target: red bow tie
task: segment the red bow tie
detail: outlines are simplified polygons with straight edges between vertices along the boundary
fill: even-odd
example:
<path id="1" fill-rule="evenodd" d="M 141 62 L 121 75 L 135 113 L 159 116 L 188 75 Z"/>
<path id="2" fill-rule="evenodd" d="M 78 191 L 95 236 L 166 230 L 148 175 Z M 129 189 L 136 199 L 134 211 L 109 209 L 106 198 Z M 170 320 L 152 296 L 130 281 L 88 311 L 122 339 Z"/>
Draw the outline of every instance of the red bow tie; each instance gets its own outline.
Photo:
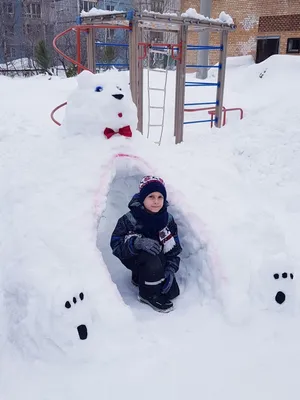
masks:
<path id="1" fill-rule="evenodd" d="M 112 137 L 113 135 L 118 134 L 119 134 L 126 137 L 132 137 L 132 132 L 130 127 L 129 125 L 124 127 L 123 127 L 118 130 L 117 132 L 110 128 L 105 128 L 104 133 L 104 134 L 108 139 Z"/>

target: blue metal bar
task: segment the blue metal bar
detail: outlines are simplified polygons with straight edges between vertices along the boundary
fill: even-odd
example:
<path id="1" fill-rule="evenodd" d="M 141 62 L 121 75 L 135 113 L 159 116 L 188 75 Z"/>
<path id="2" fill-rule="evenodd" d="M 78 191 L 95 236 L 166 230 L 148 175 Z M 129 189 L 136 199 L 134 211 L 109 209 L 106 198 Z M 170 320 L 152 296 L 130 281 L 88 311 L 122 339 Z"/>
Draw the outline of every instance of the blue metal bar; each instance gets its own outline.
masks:
<path id="1" fill-rule="evenodd" d="M 127 20 L 132 21 L 132 20 L 134 16 L 134 10 L 129 10 L 127 13 L 126 18 Z"/>
<path id="2" fill-rule="evenodd" d="M 202 123 L 211 122 L 211 120 L 212 119 L 206 119 L 208 120 L 204 120 L 192 121 L 184 122 L 184 124 L 189 124 Z M 215 119 L 212 120 L 214 122 L 217 120 Z"/>
<path id="3" fill-rule="evenodd" d="M 221 46 L 206 46 L 192 45 L 188 45 L 187 48 L 187 50 L 223 50 L 223 47 Z"/>
<path id="4" fill-rule="evenodd" d="M 217 102 L 203 102 L 201 103 L 185 103 L 184 106 L 191 106 L 206 105 L 217 105 Z"/>
<path id="5" fill-rule="evenodd" d="M 217 65 L 186 65 L 186 67 L 193 68 L 215 68 L 220 69 L 220 66 L 219 65 L 215 66 Z"/>
<path id="6" fill-rule="evenodd" d="M 129 67 L 129 64 L 108 63 L 96 63 L 96 66 L 108 66 L 123 67 Z"/>
<path id="7" fill-rule="evenodd" d="M 127 47 L 130 45 L 126 44 L 110 43 L 105 42 L 101 43 L 103 42 L 95 42 L 96 46 L 105 46 L 120 47 Z"/>
<path id="8" fill-rule="evenodd" d="M 81 25 L 82 23 L 82 17 L 78 16 L 76 18 L 76 23 L 77 25 Z"/>
<path id="9" fill-rule="evenodd" d="M 214 83 L 198 82 L 186 82 L 185 85 L 186 87 L 199 86 L 199 87 L 204 86 L 215 86 L 219 87 L 220 85 L 219 81 L 218 83 Z"/>

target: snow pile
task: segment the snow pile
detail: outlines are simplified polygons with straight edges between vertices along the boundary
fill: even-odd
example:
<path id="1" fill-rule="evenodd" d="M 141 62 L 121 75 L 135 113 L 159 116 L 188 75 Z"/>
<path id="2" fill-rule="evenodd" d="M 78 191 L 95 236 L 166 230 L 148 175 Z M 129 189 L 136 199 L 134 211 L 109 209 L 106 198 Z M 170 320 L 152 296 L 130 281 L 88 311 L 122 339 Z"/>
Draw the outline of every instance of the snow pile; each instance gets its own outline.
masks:
<path id="1" fill-rule="evenodd" d="M 225 106 L 242 106 L 246 115 L 242 122 L 232 113 L 222 131 L 203 124 L 185 126 L 184 143 L 175 147 L 173 133 L 174 91 L 175 74 L 169 71 L 166 108 L 166 126 L 162 145 L 158 147 L 134 129 L 132 139 L 117 134 L 108 140 L 102 135 L 105 124 L 119 130 L 115 122 L 133 116 L 132 102 L 128 94 L 128 73 L 105 73 L 94 77 L 84 74 L 78 80 L 40 77 L 13 80 L 0 76 L 1 86 L 6 94 L 0 106 L 0 200 L 0 312 L 2 324 L 0 335 L 0 385 L 2 397 L 11 400 L 23 398 L 57 400 L 90 398 L 140 398 L 142 392 L 145 400 L 171 395 L 176 400 L 199 393 L 207 399 L 232 398 L 250 400 L 259 392 L 264 394 L 266 400 L 294 399 L 299 390 L 297 363 L 299 356 L 299 277 L 300 251 L 298 241 L 300 218 L 299 124 L 298 97 L 300 83 L 298 77 L 299 59 L 292 57 L 273 57 L 258 65 L 252 64 L 250 59 L 229 60 L 225 96 Z M 118 217 L 127 211 L 127 202 L 136 190 L 139 179 L 145 172 L 162 176 L 167 185 L 170 210 L 178 223 L 180 237 L 184 248 L 179 276 L 182 294 L 175 303 L 175 311 L 163 316 L 136 301 L 137 290 L 131 285 L 129 272 L 111 255 L 109 244 L 111 231 Z M 50 111 L 68 96 L 70 101 L 63 127 L 57 128 L 49 119 Z M 215 95 L 213 88 L 186 88 L 186 102 L 210 101 Z M 119 118 L 120 109 L 114 105 L 128 98 Z M 120 101 L 111 96 L 126 93 Z M 95 85 L 103 87 L 102 91 L 95 92 Z M 73 127 L 67 133 L 67 122 Z"/>
<path id="2" fill-rule="evenodd" d="M 204 20 L 214 22 L 227 23 L 225 24 L 231 25 L 233 24 L 233 20 L 231 16 L 223 11 L 220 13 L 219 18 L 215 19 L 207 17 L 201 14 L 197 13 L 196 9 L 192 8 L 190 8 L 180 15 L 184 18 L 194 18 L 200 20 Z"/>
<path id="3" fill-rule="evenodd" d="M 170 13 L 166 12 L 162 13 L 158 12 L 145 9 L 144 11 L 143 9 L 143 13 L 147 13 L 151 14 L 160 15 L 173 16 L 177 16 L 177 14 L 175 13 Z"/>
<path id="4" fill-rule="evenodd" d="M 10 61 L 9 61 L 6 63 L 0 64 L 0 69 L 7 69 L 11 70 L 20 69 L 31 69 L 33 70 L 37 68 L 36 63 L 33 59 L 27 58 L 21 58 Z"/>
<path id="5" fill-rule="evenodd" d="M 101 16 L 106 15 L 110 15 L 126 13 L 125 11 L 117 10 L 108 10 L 98 9 L 94 7 L 89 11 L 86 11 L 82 10 L 80 16 L 83 17 Z"/>

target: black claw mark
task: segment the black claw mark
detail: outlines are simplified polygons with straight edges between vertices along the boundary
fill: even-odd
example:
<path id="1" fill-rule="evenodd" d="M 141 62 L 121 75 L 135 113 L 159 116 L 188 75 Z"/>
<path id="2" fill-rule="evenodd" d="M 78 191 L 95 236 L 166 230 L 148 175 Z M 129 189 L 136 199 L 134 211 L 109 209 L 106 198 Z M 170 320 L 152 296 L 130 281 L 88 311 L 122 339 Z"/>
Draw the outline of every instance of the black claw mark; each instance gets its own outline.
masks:
<path id="1" fill-rule="evenodd" d="M 80 339 L 83 340 L 87 339 L 88 335 L 88 333 L 86 325 L 79 325 L 77 328 L 77 329 L 79 336 Z"/>
<path id="2" fill-rule="evenodd" d="M 283 304 L 286 299 L 286 295 L 282 292 L 281 291 L 277 292 L 277 293 L 275 297 L 275 301 L 279 304 L 281 304 L 279 305 Z"/>
<path id="3" fill-rule="evenodd" d="M 71 308 L 71 305 L 69 301 L 68 300 L 65 304 L 65 306 L 67 309 Z"/>
<path id="4" fill-rule="evenodd" d="M 77 331 L 80 339 L 82 340 L 86 340 L 88 336 L 88 331 L 86 325 L 82 325 L 84 324 L 77 326 Z M 66 301 L 65 306 L 68 310 L 69 309 L 71 308 L 71 304 L 70 301 Z M 79 295 L 79 297 L 81 301 L 84 299 L 84 295 L 82 291 Z M 75 296 L 73 298 L 73 303 L 76 304 L 77 302 L 77 300 Z"/>
<path id="5" fill-rule="evenodd" d="M 288 275 L 285 271 L 282 275 L 282 276 L 285 280 L 288 276 Z"/>
<path id="6" fill-rule="evenodd" d="M 294 277 L 293 273 L 290 273 L 290 278 L 293 279 L 294 279 Z"/>
<path id="7" fill-rule="evenodd" d="M 279 279 L 279 275 L 280 274 L 276 273 L 273 275 L 274 279 L 277 279 L 275 280 Z"/>

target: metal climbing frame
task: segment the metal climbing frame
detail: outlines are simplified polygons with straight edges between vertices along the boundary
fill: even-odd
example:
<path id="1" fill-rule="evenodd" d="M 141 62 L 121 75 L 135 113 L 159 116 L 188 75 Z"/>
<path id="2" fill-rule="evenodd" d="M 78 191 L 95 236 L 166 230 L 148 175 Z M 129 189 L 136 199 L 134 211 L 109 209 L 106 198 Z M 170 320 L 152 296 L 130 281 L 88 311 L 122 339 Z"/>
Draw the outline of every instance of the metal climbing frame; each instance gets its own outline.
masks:
<path id="1" fill-rule="evenodd" d="M 148 62 L 147 75 L 148 109 L 148 120 L 147 139 L 150 135 L 150 128 L 155 127 L 160 127 L 160 135 L 158 143 L 160 146 L 162 138 L 164 127 L 165 113 L 166 93 L 168 77 L 169 66 L 171 53 L 170 47 L 171 46 L 167 45 L 165 50 L 164 44 L 158 43 L 157 42 L 157 46 L 152 45 L 148 52 Z M 153 70 L 151 74 L 164 74 L 164 81 L 163 88 L 155 86 L 156 87 L 150 86 L 150 71 L 151 57 L 152 53 L 155 57 L 156 54 L 161 54 L 167 57 L 166 67 L 165 70 Z M 151 98 L 151 91 L 157 91 L 162 93 L 163 97 L 162 105 L 153 105 Z M 161 110 L 162 114 L 161 119 L 161 123 L 157 124 L 158 123 L 152 124 L 151 121 L 151 110 Z"/>
<path id="2" fill-rule="evenodd" d="M 187 44 L 188 32 L 192 31 L 201 32 L 205 31 L 220 32 L 220 47 L 219 68 L 216 99 L 215 106 L 215 126 L 222 127 L 222 112 L 224 89 L 228 32 L 235 30 L 235 25 L 204 19 L 199 19 L 172 15 L 147 12 L 140 13 L 140 12 L 131 11 L 126 13 L 122 12 L 118 13 L 104 14 L 92 16 L 85 16 L 80 18 L 80 28 L 77 30 L 77 41 L 80 36 L 79 30 L 84 30 L 87 34 L 87 43 L 88 69 L 94 72 L 96 71 L 95 48 L 95 35 L 93 27 L 110 28 L 129 29 L 129 57 L 130 83 L 133 101 L 135 102 L 138 112 L 138 130 L 143 132 L 143 62 L 153 44 L 143 42 L 144 32 L 171 32 L 177 34 L 177 44 L 172 46 L 171 50 L 172 58 L 177 60 L 176 71 L 176 86 L 174 134 L 175 135 L 177 144 L 183 141 L 184 110 L 185 84 L 186 66 Z M 79 61 L 78 65 L 84 69 Z M 80 48 L 78 51 L 80 55 Z M 175 49 L 177 53 L 175 56 Z"/>

